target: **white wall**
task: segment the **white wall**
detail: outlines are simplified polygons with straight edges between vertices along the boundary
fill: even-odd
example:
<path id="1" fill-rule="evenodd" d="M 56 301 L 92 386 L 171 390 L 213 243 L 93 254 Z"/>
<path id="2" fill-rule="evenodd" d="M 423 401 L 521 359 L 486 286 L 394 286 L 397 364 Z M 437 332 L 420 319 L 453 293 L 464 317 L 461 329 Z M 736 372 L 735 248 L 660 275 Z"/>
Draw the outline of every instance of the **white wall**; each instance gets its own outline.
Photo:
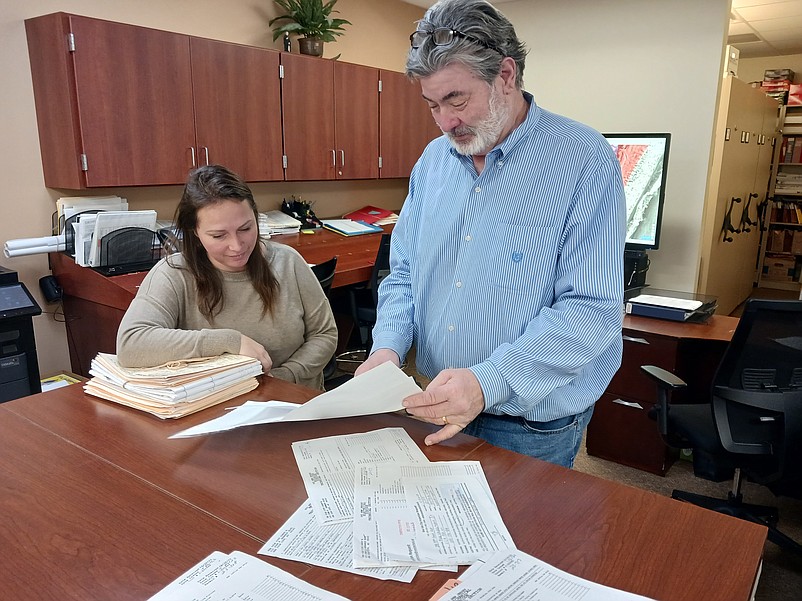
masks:
<path id="1" fill-rule="evenodd" d="M 652 263 L 647 280 L 652 286 L 692 292 L 696 286 L 701 222 L 724 42 L 728 24 L 729 0 L 618 0 L 601 2 L 597 0 L 518 0 L 498 7 L 508 16 L 529 48 L 524 84 L 542 107 L 582 121 L 603 132 L 670 132 L 672 136 L 667 193 L 660 250 L 648 252 Z"/>

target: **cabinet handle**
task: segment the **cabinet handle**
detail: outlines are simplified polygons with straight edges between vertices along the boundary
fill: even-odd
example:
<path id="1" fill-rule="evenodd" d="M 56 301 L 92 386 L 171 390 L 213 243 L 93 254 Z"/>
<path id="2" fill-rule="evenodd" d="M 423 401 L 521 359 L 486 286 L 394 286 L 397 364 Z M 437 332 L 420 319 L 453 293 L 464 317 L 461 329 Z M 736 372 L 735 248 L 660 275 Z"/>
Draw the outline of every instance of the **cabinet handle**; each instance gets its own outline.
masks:
<path id="1" fill-rule="evenodd" d="M 648 345 L 650 344 L 647 340 L 643 338 L 639 338 L 631 337 L 626 335 L 622 335 L 622 339 L 625 341 L 632 342 L 640 344 Z"/>
<path id="2" fill-rule="evenodd" d="M 333 148 L 331 151 L 332 155 L 332 161 L 333 167 L 337 168 L 336 167 L 336 152 Z"/>
<path id="3" fill-rule="evenodd" d="M 206 166 L 209 166 L 210 162 L 209 161 L 209 151 L 208 147 L 204 146 L 202 148 L 204 149 L 205 155 Z"/>
<path id="4" fill-rule="evenodd" d="M 192 166 L 194 169 L 197 165 L 196 166 L 195 153 L 195 148 L 193 147 L 189 147 L 189 148 L 191 151 L 191 156 Z"/>
<path id="5" fill-rule="evenodd" d="M 341 167 L 343 167 L 344 169 L 345 163 L 345 157 L 344 150 L 341 149 L 340 151 L 341 157 Z"/>
<path id="6" fill-rule="evenodd" d="M 620 399 L 615 399 L 611 402 L 622 405 L 628 407 L 643 410 L 643 406 L 636 402 L 628 402 L 623 400 L 619 398 Z"/>

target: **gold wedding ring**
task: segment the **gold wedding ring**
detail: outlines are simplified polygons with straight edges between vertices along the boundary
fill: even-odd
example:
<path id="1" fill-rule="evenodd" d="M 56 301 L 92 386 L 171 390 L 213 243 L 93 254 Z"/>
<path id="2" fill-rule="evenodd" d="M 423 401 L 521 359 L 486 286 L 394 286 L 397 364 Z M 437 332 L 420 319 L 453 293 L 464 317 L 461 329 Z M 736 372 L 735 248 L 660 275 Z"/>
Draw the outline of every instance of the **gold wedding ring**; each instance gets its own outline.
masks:
<path id="1" fill-rule="evenodd" d="M 446 416 L 444 416 L 442 417 L 443 425 L 448 425 L 449 423 L 449 422 Z"/>

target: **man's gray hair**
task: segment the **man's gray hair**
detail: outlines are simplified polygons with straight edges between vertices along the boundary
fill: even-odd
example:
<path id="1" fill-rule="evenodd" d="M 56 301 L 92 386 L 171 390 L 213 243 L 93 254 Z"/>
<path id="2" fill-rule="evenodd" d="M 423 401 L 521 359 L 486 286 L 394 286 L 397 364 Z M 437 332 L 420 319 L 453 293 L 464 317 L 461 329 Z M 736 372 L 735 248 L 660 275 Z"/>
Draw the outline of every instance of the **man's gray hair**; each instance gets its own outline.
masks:
<path id="1" fill-rule="evenodd" d="M 440 0 L 426 12 L 417 29 L 421 31 L 433 31 L 438 28 L 448 28 L 477 39 L 480 43 L 464 37 L 455 36 L 452 42 L 445 46 L 436 46 L 430 36 L 417 48 L 410 48 L 405 69 L 407 76 L 416 79 L 428 76 L 452 63 L 461 63 L 490 85 L 500 73 L 501 62 L 504 57 L 511 57 L 517 64 L 516 87 L 522 90 L 526 51 L 524 44 L 518 39 L 513 26 L 507 18 L 488 2 L 484 0 Z"/>

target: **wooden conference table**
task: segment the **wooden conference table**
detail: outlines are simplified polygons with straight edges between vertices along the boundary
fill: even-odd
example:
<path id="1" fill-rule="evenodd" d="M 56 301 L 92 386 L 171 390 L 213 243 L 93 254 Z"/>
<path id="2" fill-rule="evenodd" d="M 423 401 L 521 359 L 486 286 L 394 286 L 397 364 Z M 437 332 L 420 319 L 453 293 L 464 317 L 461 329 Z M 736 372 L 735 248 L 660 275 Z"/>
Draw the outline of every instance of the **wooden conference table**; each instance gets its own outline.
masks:
<path id="1" fill-rule="evenodd" d="M 147 272 L 139 272 L 108 277 L 90 268 L 79 266 L 69 255 L 53 252 L 49 255 L 51 269 L 63 291 L 63 303 L 72 372 L 88 377 L 91 361 L 99 352 L 116 353 L 116 334 L 123 316 Z M 381 238 L 379 233 L 348 237 L 321 228 L 310 234 L 285 234 L 272 237 L 271 241 L 290 245 L 297 249 L 309 264 L 317 264 L 338 256 L 335 276 L 332 286 L 336 288 L 369 281 Z M 385 226 L 383 230 L 390 232 L 393 226 Z"/>
<path id="2" fill-rule="evenodd" d="M 588 579 L 664 601 L 732 601 L 749 599 L 759 567 L 767 529 L 650 493 L 518 455 L 462 434 L 441 445 L 425 448 L 422 439 L 434 426 L 395 414 L 249 427 L 199 438 L 168 440 L 170 434 L 221 414 L 225 406 L 238 405 L 246 399 L 305 401 L 316 392 L 266 377 L 258 389 L 233 401 L 175 421 L 166 421 L 85 395 L 80 384 L 0 404 L 0 491 L 0 549 L 0 589 L 5 599 L 143 600 L 214 551 L 239 550 L 253 555 L 307 498 L 291 449 L 292 441 L 403 426 L 431 461 L 480 460 L 504 520 L 519 548 L 559 568 Z M 450 574 L 421 571 L 410 584 L 378 580 L 289 561 L 258 556 L 309 582 L 354 600 L 428 600 Z"/>

